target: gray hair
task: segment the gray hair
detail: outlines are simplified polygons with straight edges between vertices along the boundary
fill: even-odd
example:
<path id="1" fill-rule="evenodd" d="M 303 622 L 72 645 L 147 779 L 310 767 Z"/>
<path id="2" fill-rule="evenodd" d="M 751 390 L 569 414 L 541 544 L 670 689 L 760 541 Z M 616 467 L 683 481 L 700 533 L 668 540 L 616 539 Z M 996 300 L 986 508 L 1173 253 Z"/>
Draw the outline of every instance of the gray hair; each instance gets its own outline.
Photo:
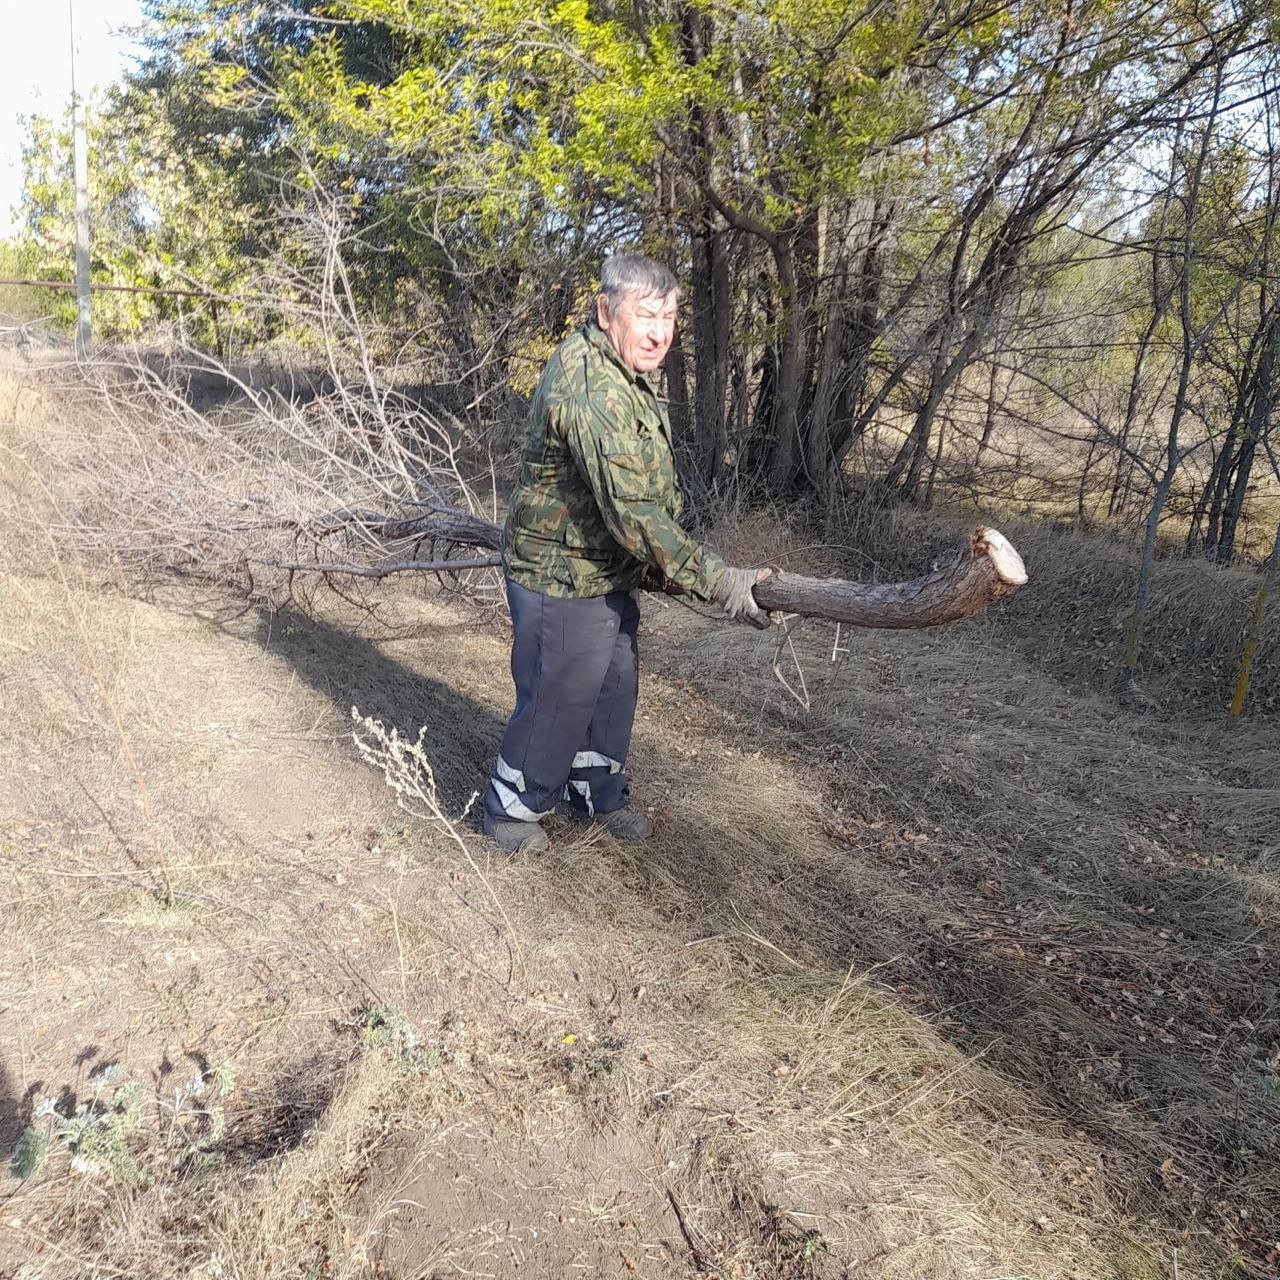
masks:
<path id="1" fill-rule="evenodd" d="M 627 294 L 633 292 L 642 297 L 664 297 L 678 290 L 676 278 L 667 266 L 649 257 L 638 254 L 615 254 L 605 260 L 601 270 L 601 291 L 611 308 Z"/>

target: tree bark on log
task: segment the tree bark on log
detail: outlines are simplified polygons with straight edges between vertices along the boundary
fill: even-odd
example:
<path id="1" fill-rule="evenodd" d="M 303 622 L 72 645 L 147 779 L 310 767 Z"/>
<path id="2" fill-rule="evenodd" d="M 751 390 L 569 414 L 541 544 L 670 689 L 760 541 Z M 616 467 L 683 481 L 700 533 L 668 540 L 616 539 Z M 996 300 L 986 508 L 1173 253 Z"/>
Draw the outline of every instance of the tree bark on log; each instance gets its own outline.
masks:
<path id="1" fill-rule="evenodd" d="M 837 579 L 818 579 L 777 571 L 754 588 L 756 601 L 769 611 L 821 618 L 869 628 L 911 629 L 940 625 L 968 618 L 1014 592 L 1028 580 L 1021 556 L 998 530 L 979 527 L 971 535 L 968 546 L 949 564 L 915 580 L 885 584 L 866 584 Z"/>

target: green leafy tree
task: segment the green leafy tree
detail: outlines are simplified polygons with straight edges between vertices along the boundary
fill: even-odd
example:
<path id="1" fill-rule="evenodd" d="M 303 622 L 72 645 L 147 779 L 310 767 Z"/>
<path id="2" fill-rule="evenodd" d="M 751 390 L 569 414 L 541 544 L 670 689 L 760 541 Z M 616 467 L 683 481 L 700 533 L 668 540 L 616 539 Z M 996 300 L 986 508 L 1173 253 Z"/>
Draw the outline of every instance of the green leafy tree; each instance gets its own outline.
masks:
<path id="1" fill-rule="evenodd" d="M 247 220 L 237 207 L 224 168 L 188 153 L 178 140 L 155 91 L 127 88 L 113 92 L 89 114 L 91 257 L 91 278 L 94 283 L 150 289 L 187 289 L 225 294 L 235 292 L 246 271 L 244 240 Z M 74 257 L 74 198 L 71 179 L 69 123 L 32 116 L 24 153 L 24 184 L 18 250 L 25 270 L 42 279 L 72 280 Z M 153 293 L 101 292 L 94 296 L 95 328 L 104 337 L 134 334 L 159 321 L 173 322 L 182 314 L 191 322 L 193 336 L 213 338 L 212 312 L 197 299 L 182 300 Z M 76 309 L 72 294 L 58 294 L 53 315 L 70 326 Z"/>

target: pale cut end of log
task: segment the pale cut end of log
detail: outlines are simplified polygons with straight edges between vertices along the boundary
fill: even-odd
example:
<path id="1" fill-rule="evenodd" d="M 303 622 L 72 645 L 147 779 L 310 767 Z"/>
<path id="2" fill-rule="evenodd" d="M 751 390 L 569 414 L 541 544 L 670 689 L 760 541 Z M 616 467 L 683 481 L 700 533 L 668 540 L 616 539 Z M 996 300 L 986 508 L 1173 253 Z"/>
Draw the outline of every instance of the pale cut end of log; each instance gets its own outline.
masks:
<path id="1" fill-rule="evenodd" d="M 989 557 L 993 568 L 1000 580 L 1015 588 L 1026 584 L 1028 577 L 1023 560 L 1015 548 L 999 530 L 977 527 L 971 536 L 970 547 L 971 556 L 976 560 L 984 555 Z"/>
<path id="2" fill-rule="evenodd" d="M 768 611 L 819 617 L 858 626 L 888 629 L 913 629 L 945 624 L 970 617 L 1019 589 L 1029 579 L 1020 554 L 998 530 L 979 527 L 973 532 L 966 547 L 949 564 L 919 578 L 900 583 L 870 584 L 834 579 L 818 579 L 777 571 L 754 587 L 756 601 Z"/>

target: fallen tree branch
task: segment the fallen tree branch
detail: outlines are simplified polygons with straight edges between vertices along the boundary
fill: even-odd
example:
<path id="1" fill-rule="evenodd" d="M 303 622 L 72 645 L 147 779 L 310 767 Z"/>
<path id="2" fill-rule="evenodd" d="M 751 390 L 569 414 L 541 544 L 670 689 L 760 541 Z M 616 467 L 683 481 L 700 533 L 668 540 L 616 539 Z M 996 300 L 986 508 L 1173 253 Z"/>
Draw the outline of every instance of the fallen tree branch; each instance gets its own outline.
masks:
<path id="1" fill-rule="evenodd" d="M 361 508 L 333 513 L 304 527 L 306 532 L 315 538 L 326 537 L 345 529 L 357 528 L 389 541 L 414 538 L 424 538 L 484 547 L 497 551 L 501 545 L 502 529 L 492 521 L 453 509 L 434 509 L 427 514 L 406 518 L 391 518 Z"/>
<path id="2" fill-rule="evenodd" d="M 90 447 L 78 429 L 56 437 L 42 466 L 79 479 L 80 502 L 69 533 L 81 553 L 101 553 L 141 571 L 191 569 L 259 599 L 290 598 L 301 578 L 342 594 L 342 579 L 374 581 L 413 572 L 439 575 L 451 590 L 495 603 L 502 534 L 489 501 L 482 501 L 462 452 L 467 433 L 458 425 L 419 408 L 390 403 L 365 363 L 358 366 L 365 378 L 344 381 L 341 367 L 331 366 L 332 392 L 295 400 L 258 388 L 215 361 L 210 366 L 234 393 L 226 412 L 206 413 L 188 398 L 182 387 L 140 359 L 77 368 L 101 409 Z M 806 577 L 777 569 L 755 587 L 756 601 L 770 613 L 812 617 L 863 627 L 901 629 L 937 626 L 975 615 L 1025 584 L 1028 575 L 1017 552 L 999 532 L 978 527 L 952 562 L 912 581 L 882 584 Z M 352 330 L 353 354 L 363 361 L 368 353 L 357 324 Z M 498 487 L 490 470 L 488 492 Z"/>
<path id="3" fill-rule="evenodd" d="M 919 578 L 899 583 L 870 584 L 838 579 L 819 579 L 777 571 L 754 588 L 758 604 L 771 612 L 822 618 L 857 626 L 888 629 L 916 629 L 967 619 L 1014 592 L 1028 580 L 1020 554 L 998 530 L 979 527 L 972 532 L 967 546 L 948 565 Z M 376 532 L 389 541 L 426 533 L 437 539 L 447 527 L 447 540 L 451 545 L 497 548 L 502 543 L 500 526 L 476 516 L 438 512 L 414 521 L 385 518 L 366 511 L 340 512 L 308 527 L 328 531 L 346 522 L 358 524 L 363 532 Z M 377 577 L 413 570 L 450 572 L 499 566 L 499 555 L 468 560 L 402 561 L 369 567 L 322 562 L 274 563 L 273 567 L 290 571 Z"/>
<path id="4" fill-rule="evenodd" d="M 945 624 L 970 617 L 1017 590 L 1028 578 L 1020 554 L 999 531 L 978 527 L 970 537 L 968 546 L 950 565 L 919 578 L 901 583 L 868 584 L 836 579 L 818 579 L 777 571 L 753 589 L 758 603 L 766 609 L 872 628 L 909 629 Z"/>
<path id="5" fill-rule="evenodd" d="M 501 563 L 501 557 L 494 556 L 464 560 L 412 561 L 399 561 L 373 566 L 321 562 L 289 562 L 261 561 L 269 567 L 290 572 L 309 572 L 371 578 L 380 578 L 403 572 L 413 571 L 454 573 L 469 570 L 498 567 Z"/>

